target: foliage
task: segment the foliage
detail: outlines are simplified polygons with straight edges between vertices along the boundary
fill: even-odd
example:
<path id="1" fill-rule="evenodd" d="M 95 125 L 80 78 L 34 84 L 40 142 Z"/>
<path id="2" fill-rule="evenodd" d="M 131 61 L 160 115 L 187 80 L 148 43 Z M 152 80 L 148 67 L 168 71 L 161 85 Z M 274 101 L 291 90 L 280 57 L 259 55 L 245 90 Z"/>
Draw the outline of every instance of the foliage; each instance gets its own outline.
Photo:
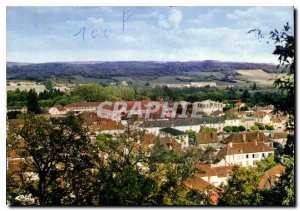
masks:
<path id="1" fill-rule="evenodd" d="M 257 162 L 257 168 L 260 172 L 264 173 L 266 171 L 270 169 L 278 164 L 275 160 L 274 156 L 271 156 L 267 157 L 259 162 Z"/>
<path id="2" fill-rule="evenodd" d="M 266 125 L 265 128 L 267 130 L 274 130 L 274 127 L 271 125 Z"/>
<path id="3" fill-rule="evenodd" d="M 259 130 L 265 130 L 265 126 L 261 124 L 257 125 Z"/>
<path id="4" fill-rule="evenodd" d="M 45 119 L 41 117 L 36 117 L 31 114 L 25 114 L 21 117 L 25 124 L 19 129 L 12 131 L 12 135 L 8 141 L 8 151 L 15 152 L 17 157 L 23 158 L 25 162 L 21 164 L 20 170 L 10 176 L 8 187 L 18 187 L 16 188 L 10 188 L 12 195 L 20 194 L 25 195 L 30 195 L 37 205 L 85 205 L 94 203 L 95 197 L 91 192 L 93 181 L 95 177 L 92 170 L 95 166 L 97 159 L 97 150 L 92 145 L 86 130 L 82 126 L 82 121 L 72 115 L 62 119 Z M 33 179 L 31 174 L 25 172 L 31 172 L 38 177 L 38 180 Z M 13 197 L 8 196 L 8 201 Z"/>
<path id="5" fill-rule="evenodd" d="M 258 131 L 259 129 L 259 127 L 255 125 L 253 127 L 252 125 L 250 129 L 254 131 Z"/>
<path id="6" fill-rule="evenodd" d="M 138 144 L 142 139 L 144 132 L 133 128 L 134 123 L 128 124 L 124 133 L 114 136 L 102 134 L 97 135 L 96 140 L 90 138 L 90 132 L 80 117 L 70 116 L 58 119 L 46 119 L 28 114 L 23 114 L 24 126 L 10 130 L 8 140 L 8 152 L 14 152 L 18 157 L 25 158 L 20 170 L 7 175 L 7 200 L 12 205 L 78 205 L 126 205 L 130 206 L 137 205 L 196 205 L 209 203 L 206 195 L 202 192 L 189 190 L 183 185 L 183 181 L 194 173 L 195 163 L 209 160 L 210 149 L 206 150 L 194 148 L 187 152 L 181 152 L 170 150 L 158 139 L 152 150 L 145 148 Z M 16 200 L 16 196 L 29 196 L 33 201 Z M 38 180 L 32 180 L 26 172 L 32 172 L 37 175 Z"/>
<path id="7" fill-rule="evenodd" d="M 241 132 L 246 131 L 246 128 L 245 127 L 241 125 L 242 126 L 225 126 L 223 129 L 223 131 L 228 132 Z"/>
<path id="8" fill-rule="evenodd" d="M 26 107 L 27 105 L 27 111 L 32 113 L 35 114 L 39 114 L 41 112 L 40 109 L 38 102 L 38 100 L 36 92 L 32 89 L 28 92 L 27 101 Z"/>
<path id="9" fill-rule="evenodd" d="M 249 109 L 249 107 L 247 106 L 243 106 L 242 108 L 241 106 L 241 111 L 248 111 Z"/>
<path id="10" fill-rule="evenodd" d="M 195 139 L 196 137 L 196 132 L 192 130 L 188 130 L 184 133 L 188 134 L 188 137 L 191 138 Z"/>
<path id="11" fill-rule="evenodd" d="M 256 169 L 252 167 L 247 167 L 249 168 L 239 166 L 235 166 L 232 171 L 232 175 L 228 182 L 228 184 L 225 189 L 225 191 L 220 201 L 219 205 L 232 205 L 241 206 L 254 205 L 256 200 L 255 195 L 258 189 L 258 185 L 260 180 L 261 174 Z"/>

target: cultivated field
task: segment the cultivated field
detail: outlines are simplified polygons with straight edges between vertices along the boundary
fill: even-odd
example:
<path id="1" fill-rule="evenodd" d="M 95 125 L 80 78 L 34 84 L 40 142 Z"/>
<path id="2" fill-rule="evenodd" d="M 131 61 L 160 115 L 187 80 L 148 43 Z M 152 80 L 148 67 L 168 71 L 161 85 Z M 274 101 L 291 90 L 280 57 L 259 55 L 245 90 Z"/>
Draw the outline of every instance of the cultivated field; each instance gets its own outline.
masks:
<path id="1" fill-rule="evenodd" d="M 284 74 L 279 74 L 273 73 L 271 74 L 259 69 L 255 70 L 236 70 L 236 71 L 240 76 L 237 77 L 241 80 L 252 82 L 254 82 L 260 85 L 271 86 L 276 78 Z"/>

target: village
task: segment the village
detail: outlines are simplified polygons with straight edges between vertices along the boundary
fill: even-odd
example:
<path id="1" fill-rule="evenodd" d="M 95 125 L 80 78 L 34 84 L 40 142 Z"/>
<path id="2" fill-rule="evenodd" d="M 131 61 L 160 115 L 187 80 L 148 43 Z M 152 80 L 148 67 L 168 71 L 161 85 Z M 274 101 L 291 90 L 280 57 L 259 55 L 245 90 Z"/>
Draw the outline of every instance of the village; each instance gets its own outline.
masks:
<path id="1" fill-rule="evenodd" d="M 174 151 L 179 153 L 188 151 L 193 147 L 203 148 L 201 149 L 213 148 L 212 155 L 215 160 L 213 163 L 198 163 L 195 168 L 204 172 L 197 173 L 185 181 L 187 188 L 203 191 L 209 190 L 213 187 L 217 188 L 226 185 L 231 175 L 232 168 L 236 165 L 248 167 L 256 166 L 256 163 L 268 157 L 273 155 L 277 147 L 285 145 L 289 134 L 293 134 L 293 130 L 289 129 L 288 124 L 288 117 L 282 114 L 273 114 L 274 106 L 270 105 L 263 107 L 252 107 L 244 111 L 247 105 L 240 101 L 236 101 L 235 107 L 226 111 L 226 116 L 223 110 L 226 105 L 223 103 L 207 100 L 197 103 L 197 110 L 201 115 L 194 117 L 188 109 L 182 109 L 189 102 L 180 102 L 176 112 L 186 110 L 186 114 L 183 119 L 177 112 L 173 117 L 169 113 L 162 118 L 161 114 L 163 110 L 167 111 L 164 106 L 160 109 L 150 114 L 145 118 L 148 101 L 142 101 L 138 102 L 140 106 L 135 108 L 135 113 L 128 119 L 128 114 L 132 111 L 135 101 L 128 101 L 120 103 L 117 105 L 125 104 L 128 108 L 114 110 L 113 105 L 117 102 L 105 102 L 105 106 L 99 102 L 84 102 L 72 103 L 65 106 L 58 105 L 50 108 L 47 117 L 58 118 L 62 118 L 71 113 L 82 116 L 88 128 L 92 131 L 91 138 L 95 139 L 98 134 L 105 134 L 113 136 L 123 133 L 128 125 L 137 130 L 145 131 L 143 138 L 139 143 L 145 150 L 150 151 L 158 138 L 167 150 Z M 261 179 L 259 187 L 263 189 L 270 186 L 269 182 L 279 177 L 284 171 L 285 167 L 278 165 L 267 171 Z M 7 157 L 8 167 L 14 169 L 16 158 L 12 157 Z M 157 104 L 163 105 L 162 101 Z"/>

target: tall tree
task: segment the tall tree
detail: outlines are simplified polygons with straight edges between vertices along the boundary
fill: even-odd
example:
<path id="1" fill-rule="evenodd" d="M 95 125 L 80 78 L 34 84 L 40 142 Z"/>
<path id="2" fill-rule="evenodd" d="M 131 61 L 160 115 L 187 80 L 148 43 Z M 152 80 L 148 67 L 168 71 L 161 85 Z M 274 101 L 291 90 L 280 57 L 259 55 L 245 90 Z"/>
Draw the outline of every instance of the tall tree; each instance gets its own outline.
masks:
<path id="1" fill-rule="evenodd" d="M 35 90 L 31 89 L 30 90 L 28 93 L 27 98 L 27 111 L 35 114 L 39 114 L 41 112 L 40 109 L 38 102 L 37 94 L 36 94 Z"/>

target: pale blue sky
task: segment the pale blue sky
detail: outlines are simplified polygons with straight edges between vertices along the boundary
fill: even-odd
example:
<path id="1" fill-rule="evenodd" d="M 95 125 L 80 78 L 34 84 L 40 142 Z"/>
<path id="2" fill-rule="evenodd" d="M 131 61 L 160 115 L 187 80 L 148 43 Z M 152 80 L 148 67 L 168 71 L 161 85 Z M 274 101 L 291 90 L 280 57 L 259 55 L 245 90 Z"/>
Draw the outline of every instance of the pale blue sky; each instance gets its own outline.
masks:
<path id="1" fill-rule="evenodd" d="M 252 35 L 246 34 L 250 29 L 259 28 L 266 32 L 276 28 L 280 30 L 287 21 L 293 24 L 293 7 L 288 7 L 7 7 L 7 61 L 24 62 L 86 61 L 122 61 L 127 60 L 141 61 L 145 60 L 168 61 L 211 60 L 255 62 L 276 63 L 276 57 L 272 56 L 273 45 L 260 42 Z M 123 14 L 125 10 L 125 19 L 131 14 L 123 29 Z"/>

